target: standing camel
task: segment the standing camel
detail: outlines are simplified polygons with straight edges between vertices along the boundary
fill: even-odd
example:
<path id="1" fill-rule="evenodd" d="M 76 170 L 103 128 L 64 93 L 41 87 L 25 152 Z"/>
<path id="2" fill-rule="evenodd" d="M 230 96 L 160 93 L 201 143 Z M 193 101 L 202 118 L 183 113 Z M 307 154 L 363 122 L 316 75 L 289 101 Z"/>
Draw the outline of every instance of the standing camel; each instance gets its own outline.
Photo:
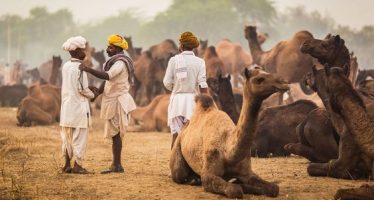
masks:
<path id="1" fill-rule="evenodd" d="M 243 193 L 250 194 L 265 195 L 273 197 L 277 196 L 279 192 L 279 188 L 276 184 L 268 182 L 262 179 L 251 170 L 250 147 L 254 139 L 257 123 L 257 118 L 261 105 L 262 101 L 272 94 L 278 91 L 284 91 L 288 89 L 288 85 L 281 79 L 260 69 L 245 70 L 244 74 L 246 78 L 243 90 L 243 104 L 240 116 L 236 126 L 228 115 L 222 111 L 218 110 L 211 97 L 203 95 L 196 97 L 196 106 L 190 122 L 177 138 L 170 157 L 170 166 L 172 179 L 177 183 L 184 184 L 193 177 L 200 176 L 205 191 L 225 195 L 231 198 L 243 198 Z M 226 181 L 232 178 L 236 178 L 236 182 Z"/>

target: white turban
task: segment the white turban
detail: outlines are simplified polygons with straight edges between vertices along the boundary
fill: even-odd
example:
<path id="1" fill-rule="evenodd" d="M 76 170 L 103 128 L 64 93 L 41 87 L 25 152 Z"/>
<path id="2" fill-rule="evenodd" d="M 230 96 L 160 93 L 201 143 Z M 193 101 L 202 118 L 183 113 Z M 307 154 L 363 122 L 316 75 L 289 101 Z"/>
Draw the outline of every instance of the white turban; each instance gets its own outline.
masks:
<path id="1" fill-rule="evenodd" d="M 87 42 L 85 38 L 81 36 L 76 36 L 68 39 L 62 46 L 63 50 L 68 51 L 73 51 L 77 49 L 78 48 L 82 48 L 83 50 L 86 46 L 86 42 Z"/>

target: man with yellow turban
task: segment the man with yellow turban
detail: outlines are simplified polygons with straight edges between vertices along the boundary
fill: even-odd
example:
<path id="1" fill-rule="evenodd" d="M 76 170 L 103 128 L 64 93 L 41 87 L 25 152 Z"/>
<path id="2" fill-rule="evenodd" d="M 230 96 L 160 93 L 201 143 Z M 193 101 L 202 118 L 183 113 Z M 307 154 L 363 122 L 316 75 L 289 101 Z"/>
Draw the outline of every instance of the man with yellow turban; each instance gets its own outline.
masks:
<path id="1" fill-rule="evenodd" d="M 110 59 L 103 64 L 103 71 L 98 71 L 81 64 L 80 69 L 106 81 L 99 87 L 99 93 L 102 94 L 101 112 L 100 117 L 105 120 L 104 134 L 104 138 L 111 140 L 112 144 L 113 161 L 109 169 L 103 171 L 100 173 L 125 172 L 121 162 L 122 139 L 126 130 L 126 126 L 128 126 L 128 116 L 130 112 L 136 108 L 133 98 L 129 93 L 130 88 L 134 82 L 134 68 L 132 59 L 124 54 L 123 50 L 128 48 L 128 45 L 126 41 L 122 36 L 115 34 L 108 36 L 108 45 L 106 51 Z"/>
<path id="2" fill-rule="evenodd" d="M 166 72 L 163 81 L 166 88 L 172 92 L 168 109 L 168 124 L 171 130 L 172 138 L 172 142 L 171 147 L 172 147 L 178 135 L 186 123 L 190 120 L 195 104 L 194 98 L 196 94 L 203 93 L 207 93 L 206 69 L 204 60 L 198 57 L 193 53 L 193 49 L 199 47 L 199 40 L 192 32 L 183 32 L 179 39 L 179 49 L 181 53 L 173 57 L 169 60 Z"/>

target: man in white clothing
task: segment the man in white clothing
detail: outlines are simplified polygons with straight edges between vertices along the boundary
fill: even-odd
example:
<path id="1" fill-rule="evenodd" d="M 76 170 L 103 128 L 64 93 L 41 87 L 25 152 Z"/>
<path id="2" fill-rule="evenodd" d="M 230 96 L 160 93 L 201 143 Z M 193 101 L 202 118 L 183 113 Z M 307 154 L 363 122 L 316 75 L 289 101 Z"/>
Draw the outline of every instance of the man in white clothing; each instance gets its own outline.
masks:
<path id="1" fill-rule="evenodd" d="M 191 118 L 195 103 L 194 99 L 197 93 L 207 93 L 208 86 L 206 80 L 206 69 L 204 60 L 194 55 L 193 49 L 199 47 L 199 41 L 193 33 L 189 32 L 185 32 L 181 34 L 179 41 L 180 43 L 179 49 L 181 53 L 175 56 L 170 59 L 167 68 L 163 81 L 166 88 L 172 92 L 168 109 L 168 124 L 170 127 L 172 136 L 172 140 L 171 149 L 178 135 Z"/>
<path id="2" fill-rule="evenodd" d="M 85 55 L 84 50 L 86 46 L 86 39 L 80 36 L 76 36 L 68 39 L 62 46 L 64 50 L 69 52 L 72 58 L 62 66 L 62 72 L 61 108 L 60 120 L 62 144 L 62 151 L 65 158 L 65 164 L 62 170 L 66 173 L 88 174 L 87 170 L 82 167 L 87 145 L 88 134 L 88 130 L 91 120 L 89 102 L 89 98 L 95 98 L 98 94 L 97 89 L 89 87 L 86 72 L 79 70 L 79 66 L 82 62 L 86 55 Z M 72 169 L 70 161 L 75 158 L 74 166 Z"/>
<path id="3" fill-rule="evenodd" d="M 80 66 L 80 69 L 89 73 L 105 81 L 99 89 L 99 93 L 103 93 L 101 105 L 101 112 L 100 117 L 105 120 L 104 134 L 104 138 L 112 140 L 112 146 L 113 160 L 111 166 L 107 169 L 101 172 L 102 174 L 115 172 L 120 173 L 125 172 L 121 162 L 122 139 L 124 136 L 126 130 L 126 126 L 128 126 L 128 116 L 130 112 L 136 108 L 135 102 L 129 92 L 130 88 L 134 81 L 134 68 L 132 59 L 124 54 L 123 50 L 129 48 L 126 41 L 121 35 L 113 34 L 108 37 L 108 45 L 106 51 L 110 59 L 104 63 L 103 71 L 98 71 L 83 65 Z"/>

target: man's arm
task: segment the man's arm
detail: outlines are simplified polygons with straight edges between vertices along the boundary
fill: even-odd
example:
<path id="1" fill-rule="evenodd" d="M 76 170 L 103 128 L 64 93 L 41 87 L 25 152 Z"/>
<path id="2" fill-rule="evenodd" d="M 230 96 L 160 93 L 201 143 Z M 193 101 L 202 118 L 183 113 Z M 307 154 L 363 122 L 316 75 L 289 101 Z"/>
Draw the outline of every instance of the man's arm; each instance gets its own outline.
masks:
<path id="1" fill-rule="evenodd" d="M 198 82 L 200 93 L 202 93 L 207 94 L 208 92 L 208 85 L 206 81 L 206 69 L 205 62 L 206 61 L 202 60 L 202 66 L 201 64 L 200 69 L 199 71 L 197 80 Z"/>
<path id="2" fill-rule="evenodd" d="M 164 76 L 163 83 L 164 85 L 167 90 L 171 91 L 173 90 L 174 80 L 174 73 L 173 75 L 174 67 L 174 58 L 171 58 L 168 63 L 168 64 L 165 75 Z"/>
<path id="3" fill-rule="evenodd" d="M 79 72 L 83 74 L 80 75 L 83 77 L 79 78 L 78 83 L 79 81 L 78 85 L 78 89 L 79 93 L 87 98 L 89 98 L 91 99 L 95 97 L 95 95 L 93 91 L 89 89 L 87 75 L 84 71 Z"/>
<path id="4" fill-rule="evenodd" d="M 93 69 L 82 64 L 79 67 L 80 70 L 87 72 L 93 75 L 98 78 L 106 80 L 109 80 L 109 75 L 105 72 L 100 71 L 96 70 Z"/>

